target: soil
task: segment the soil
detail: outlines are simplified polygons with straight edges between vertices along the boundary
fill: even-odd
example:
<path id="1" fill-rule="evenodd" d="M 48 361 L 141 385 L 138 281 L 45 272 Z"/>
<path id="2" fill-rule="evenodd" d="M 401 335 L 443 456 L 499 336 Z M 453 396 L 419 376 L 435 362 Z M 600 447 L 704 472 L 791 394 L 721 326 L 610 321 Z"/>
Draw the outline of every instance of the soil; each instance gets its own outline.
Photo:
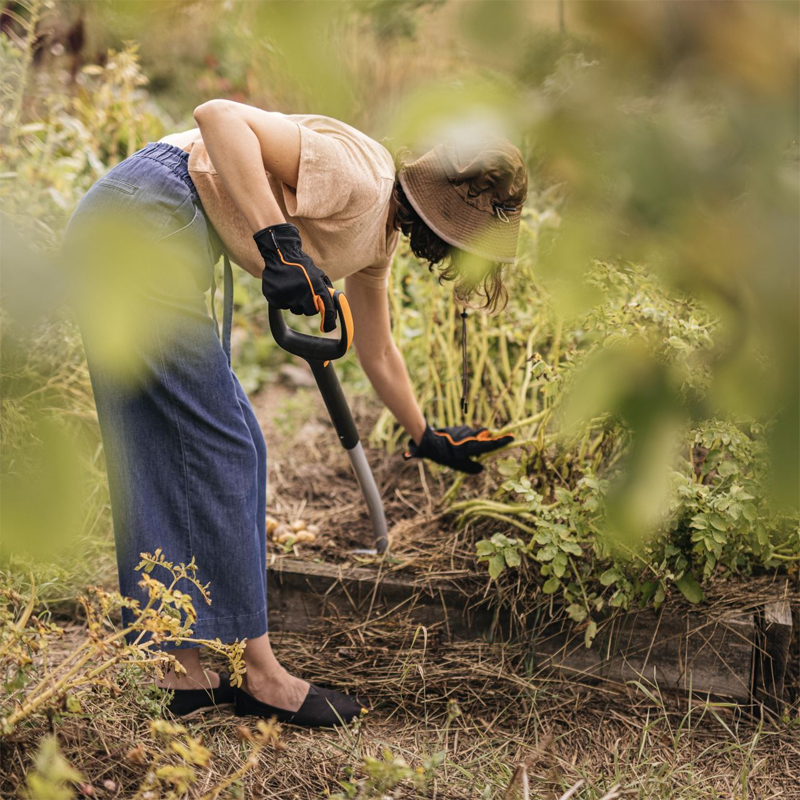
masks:
<path id="1" fill-rule="evenodd" d="M 297 387 L 281 382 L 267 385 L 251 399 L 261 425 L 268 447 L 268 514 L 285 523 L 302 520 L 308 525 L 317 525 L 321 531 L 315 543 L 297 546 L 284 555 L 294 557 L 323 560 L 331 563 L 368 563 L 374 560 L 352 552 L 372 548 L 374 541 L 366 505 L 346 453 L 340 446 L 321 397 L 315 387 Z M 400 452 L 390 454 L 369 445 L 365 438 L 377 419 L 379 408 L 376 401 L 362 396 L 351 401 L 351 408 L 371 467 L 383 499 L 395 568 L 430 570 L 421 556 L 446 538 L 449 526 L 438 512 L 436 500 L 448 489 L 441 475 L 434 476 L 417 461 L 405 461 Z M 468 553 L 455 554 L 439 567 L 447 573 L 457 561 L 460 569 L 466 569 Z M 275 545 L 271 557 L 275 559 L 283 555 Z"/>

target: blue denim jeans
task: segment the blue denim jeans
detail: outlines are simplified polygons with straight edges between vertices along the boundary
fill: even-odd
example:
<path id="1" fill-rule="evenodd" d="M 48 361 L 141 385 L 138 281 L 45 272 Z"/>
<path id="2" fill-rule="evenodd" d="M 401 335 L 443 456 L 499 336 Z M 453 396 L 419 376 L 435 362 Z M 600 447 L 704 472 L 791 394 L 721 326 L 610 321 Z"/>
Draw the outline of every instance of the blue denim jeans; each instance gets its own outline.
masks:
<path id="1" fill-rule="evenodd" d="M 190 596 L 197 614 L 192 637 L 227 642 L 260 636 L 267 631 L 266 582 L 266 447 L 258 421 L 221 345 L 215 322 L 208 314 L 205 294 L 213 285 L 214 266 L 222 251 L 222 244 L 206 217 L 187 169 L 188 154 L 173 145 L 152 142 L 113 168 L 89 190 L 70 219 L 63 247 L 76 290 L 78 313 L 103 441 L 108 477 L 121 593 L 147 604 L 147 594 L 138 586 L 142 573 L 135 570 L 142 552 L 160 551 L 171 563 L 196 563 L 198 583 L 207 585 L 212 602 L 207 604 L 198 588 L 183 580 L 176 588 Z M 158 566 L 150 575 L 163 581 L 169 576 Z M 131 611 L 123 608 L 123 624 L 131 622 Z"/>

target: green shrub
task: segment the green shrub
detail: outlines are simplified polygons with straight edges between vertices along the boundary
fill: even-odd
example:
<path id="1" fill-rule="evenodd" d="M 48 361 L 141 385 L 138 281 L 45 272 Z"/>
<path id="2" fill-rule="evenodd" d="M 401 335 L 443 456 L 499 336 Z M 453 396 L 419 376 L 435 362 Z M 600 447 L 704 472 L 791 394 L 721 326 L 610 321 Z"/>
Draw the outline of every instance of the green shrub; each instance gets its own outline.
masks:
<path id="1" fill-rule="evenodd" d="M 472 318 L 470 423 L 487 423 L 518 433 L 517 442 L 490 467 L 490 480 L 474 489 L 475 496 L 449 503 L 460 525 L 473 526 L 478 536 L 476 555 L 493 580 L 524 567 L 530 593 L 560 594 L 570 617 L 586 626 L 588 643 L 597 629 L 591 617 L 608 607 L 659 606 L 676 590 L 692 603 L 703 599 L 702 583 L 791 565 L 800 558 L 796 515 L 773 506 L 768 490 L 769 466 L 765 425 L 749 419 L 700 418 L 712 373 L 716 319 L 699 303 L 666 288 L 642 267 L 626 263 L 594 262 L 585 279 L 597 303 L 568 327 L 556 318 L 546 290 L 531 279 L 529 259 L 510 278 L 511 302 L 496 318 Z M 404 254 L 395 262 L 395 334 L 404 352 L 424 408 L 435 425 L 459 424 L 460 350 L 455 304 L 446 290 L 433 290 L 431 277 Z M 545 213 L 530 212 L 525 227 L 529 241 L 538 240 Z M 373 434 L 395 446 L 391 419 L 385 413 Z M 448 498 L 450 502 L 466 484 L 458 477 Z"/>

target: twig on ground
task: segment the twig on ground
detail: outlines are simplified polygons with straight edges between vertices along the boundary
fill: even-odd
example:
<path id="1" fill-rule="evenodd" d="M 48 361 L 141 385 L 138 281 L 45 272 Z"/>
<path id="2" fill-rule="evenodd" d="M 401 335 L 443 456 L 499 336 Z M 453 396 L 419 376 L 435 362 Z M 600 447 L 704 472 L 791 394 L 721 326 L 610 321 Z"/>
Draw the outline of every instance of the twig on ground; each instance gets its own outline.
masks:
<path id="1" fill-rule="evenodd" d="M 558 800 L 568 800 L 574 796 L 585 784 L 585 780 L 581 779 L 576 783 L 566 792 Z"/>

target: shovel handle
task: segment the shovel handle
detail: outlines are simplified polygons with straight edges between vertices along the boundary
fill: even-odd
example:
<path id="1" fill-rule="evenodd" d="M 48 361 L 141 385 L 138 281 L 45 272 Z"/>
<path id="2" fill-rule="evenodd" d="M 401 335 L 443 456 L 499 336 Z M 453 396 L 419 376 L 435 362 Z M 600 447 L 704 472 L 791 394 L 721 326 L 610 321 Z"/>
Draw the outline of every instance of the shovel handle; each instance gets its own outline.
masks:
<path id="1" fill-rule="evenodd" d="M 271 332 L 278 345 L 286 351 L 307 361 L 325 361 L 338 359 L 346 354 L 352 342 L 354 328 L 351 311 L 346 297 L 343 292 L 329 288 L 337 312 L 340 330 L 340 337 L 336 339 L 299 333 L 288 326 L 280 309 L 270 305 L 268 315 Z"/>

